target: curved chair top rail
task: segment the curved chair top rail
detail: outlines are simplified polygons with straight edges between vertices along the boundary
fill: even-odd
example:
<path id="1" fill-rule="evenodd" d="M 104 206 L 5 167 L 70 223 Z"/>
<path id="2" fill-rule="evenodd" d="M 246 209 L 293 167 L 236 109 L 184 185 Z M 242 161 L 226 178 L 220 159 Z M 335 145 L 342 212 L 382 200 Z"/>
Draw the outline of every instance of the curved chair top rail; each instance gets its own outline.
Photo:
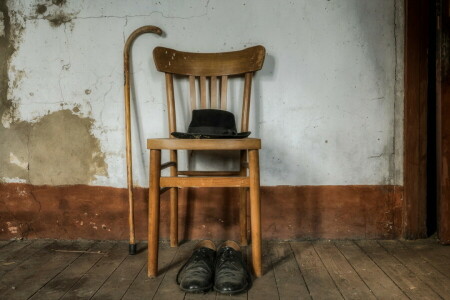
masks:
<path id="1" fill-rule="evenodd" d="M 259 45 L 238 51 L 217 53 L 195 53 L 178 51 L 173 49 L 161 47 L 156 47 L 153 52 L 154 59 L 157 70 L 161 72 L 183 75 L 198 76 L 221 76 L 236 75 L 260 70 L 262 68 L 265 56 L 265 48 Z"/>

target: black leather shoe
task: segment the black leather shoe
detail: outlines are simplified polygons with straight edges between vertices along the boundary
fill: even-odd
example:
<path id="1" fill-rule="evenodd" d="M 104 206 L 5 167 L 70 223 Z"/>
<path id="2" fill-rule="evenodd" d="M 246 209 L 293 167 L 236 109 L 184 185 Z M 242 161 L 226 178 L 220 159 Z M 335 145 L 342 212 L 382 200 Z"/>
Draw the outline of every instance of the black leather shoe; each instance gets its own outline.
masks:
<path id="1" fill-rule="evenodd" d="M 250 287 L 251 281 L 251 277 L 247 269 L 241 253 L 240 248 L 234 241 L 226 241 L 218 251 L 216 259 L 215 270 L 215 276 L 214 291 L 224 294 L 237 294 L 245 291 Z"/>
<path id="2" fill-rule="evenodd" d="M 205 292 L 211 289 L 213 285 L 214 267 L 214 263 L 216 255 L 215 244 L 211 241 L 207 240 L 199 243 L 191 256 L 185 264 L 180 270 L 177 276 L 177 282 L 182 290 L 186 292 Z"/>

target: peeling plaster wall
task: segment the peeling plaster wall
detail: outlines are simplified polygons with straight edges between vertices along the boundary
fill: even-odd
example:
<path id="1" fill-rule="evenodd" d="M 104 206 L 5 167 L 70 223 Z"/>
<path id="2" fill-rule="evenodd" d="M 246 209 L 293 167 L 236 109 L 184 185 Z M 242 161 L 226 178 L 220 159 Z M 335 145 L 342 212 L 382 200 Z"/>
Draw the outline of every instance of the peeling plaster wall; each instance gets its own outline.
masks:
<path id="1" fill-rule="evenodd" d="M 139 186 L 146 186 L 148 180 L 146 138 L 167 136 L 166 111 L 163 76 L 155 70 L 151 55 L 152 48 L 161 45 L 181 50 L 207 52 L 236 50 L 259 44 L 266 46 L 267 54 L 264 68 L 256 75 L 252 101 L 250 126 L 253 136 L 263 138 L 261 164 L 263 185 L 353 185 L 402 184 L 403 120 L 403 1 L 388 0 L 248 1 L 120 1 L 13 0 L 0 2 L 0 141 L 0 179 L 4 182 L 22 182 L 53 185 L 84 184 L 124 187 L 126 183 L 124 125 L 122 51 L 125 40 L 134 29 L 144 25 L 156 25 L 163 29 L 165 36 L 145 35 L 136 40 L 133 50 L 133 113 L 134 179 Z M 181 169 L 189 165 L 199 169 L 218 167 L 233 168 L 236 164 L 228 153 L 207 154 L 202 157 L 181 152 Z M 179 106 L 178 129 L 184 128 L 189 122 L 187 100 Z M 237 100 L 230 106 L 239 119 L 240 104 Z M 243 87 L 239 82 L 230 95 L 238 95 Z"/>

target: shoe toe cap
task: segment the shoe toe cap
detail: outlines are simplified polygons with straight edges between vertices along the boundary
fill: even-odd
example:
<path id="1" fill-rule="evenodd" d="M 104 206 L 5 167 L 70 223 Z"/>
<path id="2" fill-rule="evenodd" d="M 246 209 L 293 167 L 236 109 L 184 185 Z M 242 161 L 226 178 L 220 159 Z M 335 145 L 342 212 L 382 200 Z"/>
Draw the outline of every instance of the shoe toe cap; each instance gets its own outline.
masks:
<path id="1" fill-rule="evenodd" d="M 235 293 L 240 292 L 245 290 L 248 284 L 247 281 L 242 281 L 238 282 L 234 281 L 225 281 L 223 282 L 216 282 L 215 286 L 215 290 L 221 293 Z"/>
<path id="2" fill-rule="evenodd" d="M 192 279 L 188 280 L 183 280 L 180 282 L 180 286 L 182 290 L 187 291 L 203 291 L 209 289 L 211 284 L 208 282 L 204 280 L 195 279 Z"/>

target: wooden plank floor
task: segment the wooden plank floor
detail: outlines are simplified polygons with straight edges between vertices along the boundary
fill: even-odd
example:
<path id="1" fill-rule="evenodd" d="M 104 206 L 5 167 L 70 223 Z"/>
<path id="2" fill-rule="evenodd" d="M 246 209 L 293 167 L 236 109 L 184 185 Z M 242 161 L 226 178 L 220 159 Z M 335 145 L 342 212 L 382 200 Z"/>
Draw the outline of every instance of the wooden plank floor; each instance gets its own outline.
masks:
<path id="1" fill-rule="evenodd" d="M 435 239 L 413 241 L 376 241 L 372 240 L 340 241 L 264 242 L 263 247 L 263 258 L 264 276 L 254 281 L 251 289 L 246 293 L 231 297 L 211 292 L 204 294 L 187 294 L 180 291 L 175 282 L 177 272 L 190 255 L 196 241 L 183 242 L 178 248 L 170 248 L 167 242 L 160 242 L 160 275 L 153 280 L 146 277 L 146 244 L 139 244 L 137 256 L 127 256 L 127 242 L 77 240 L 73 241 L 50 240 L 0 241 L 0 299 L 204 299 L 369 299 L 450 299 L 450 246 L 439 245 Z M 244 247 L 244 256 L 249 257 L 250 249 Z"/>

